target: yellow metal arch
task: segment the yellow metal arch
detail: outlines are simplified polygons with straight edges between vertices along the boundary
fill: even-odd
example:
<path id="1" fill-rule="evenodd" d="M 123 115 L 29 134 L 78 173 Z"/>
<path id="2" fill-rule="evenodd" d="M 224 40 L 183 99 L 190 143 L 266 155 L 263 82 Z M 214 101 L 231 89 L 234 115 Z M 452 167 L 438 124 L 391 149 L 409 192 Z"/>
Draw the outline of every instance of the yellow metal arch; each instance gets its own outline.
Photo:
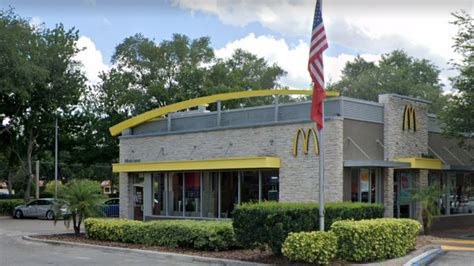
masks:
<path id="1" fill-rule="evenodd" d="M 112 136 L 118 136 L 124 129 L 131 128 L 145 122 L 155 118 L 160 117 L 169 113 L 193 107 L 204 104 L 214 103 L 214 102 L 253 97 L 277 95 L 311 95 L 313 90 L 255 90 L 251 91 L 243 91 L 219 94 L 191 99 L 152 110 L 133 117 L 111 127 L 109 130 Z M 339 93 L 334 91 L 327 91 L 326 94 L 333 97 L 339 96 Z"/>
<path id="2" fill-rule="evenodd" d="M 294 138 L 293 145 L 293 156 L 296 157 L 297 155 L 298 146 L 299 142 L 299 138 L 302 134 L 303 142 L 303 152 L 306 156 L 307 155 L 309 151 L 309 147 L 310 135 L 312 136 L 313 142 L 315 146 L 315 156 L 319 155 L 319 143 L 315 128 L 309 128 L 306 133 L 303 128 L 299 128 L 296 133 Z"/>
<path id="3" fill-rule="evenodd" d="M 304 154 L 307 154 L 306 143 L 306 134 L 303 128 L 299 128 L 296 133 L 294 138 L 293 145 L 293 156 L 297 157 L 297 153 L 299 140 L 300 135 L 302 135 L 303 141 L 303 150 Z"/>
<path id="4" fill-rule="evenodd" d="M 316 132 L 317 131 L 313 128 L 309 128 L 307 134 L 307 139 L 305 143 L 306 145 L 306 151 L 308 154 L 309 148 L 310 135 L 312 135 L 313 142 L 315 146 L 315 155 L 319 155 L 319 141 Z"/>
<path id="5" fill-rule="evenodd" d="M 416 121 L 416 111 L 415 107 L 409 106 L 411 105 L 406 105 L 404 109 L 403 118 L 403 130 L 408 130 L 413 129 L 416 133 L 417 128 Z"/>

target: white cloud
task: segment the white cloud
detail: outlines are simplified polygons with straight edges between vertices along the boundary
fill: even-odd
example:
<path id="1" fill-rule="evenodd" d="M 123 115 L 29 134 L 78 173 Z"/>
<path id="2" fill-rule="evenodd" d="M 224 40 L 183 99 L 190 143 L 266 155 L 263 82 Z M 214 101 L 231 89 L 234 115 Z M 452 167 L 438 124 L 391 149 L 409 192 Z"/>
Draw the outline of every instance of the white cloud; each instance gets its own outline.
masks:
<path id="1" fill-rule="evenodd" d="M 409 55 L 431 60 L 442 70 L 441 78 L 444 82 L 453 72 L 448 70 L 447 61 L 458 58 L 452 48 L 453 43 L 452 38 L 456 32 L 456 27 L 448 23 L 453 20 L 451 13 L 463 9 L 472 12 L 472 0 L 419 0 L 415 1 L 405 0 L 360 0 L 356 2 L 344 0 L 333 0 L 324 2 L 324 16 L 329 43 L 336 43 L 359 52 L 378 55 L 397 49 L 404 49 Z M 309 38 L 312 23 L 315 1 L 303 0 L 270 0 L 266 1 L 240 0 L 205 0 L 201 1 L 187 0 L 172 0 L 173 5 L 196 12 L 202 12 L 218 16 L 223 23 L 236 26 L 243 26 L 256 22 L 273 31 L 286 36 L 295 36 L 303 38 L 306 43 Z M 297 47 L 301 46 L 300 42 Z"/>
<path id="2" fill-rule="evenodd" d="M 103 57 L 101 51 L 97 49 L 94 42 L 89 38 L 85 36 L 81 36 L 75 45 L 80 49 L 84 49 L 76 55 L 75 59 L 81 62 L 83 66 L 83 70 L 90 84 L 96 84 L 101 81 L 98 76 L 101 71 L 105 71 L 110 68 L 103 62 Z"/>
<path id="3" fill-rule="evenodd" d="M 281 79 L 282 84 L 294 88 L 308 88 L 311 81 L 307 68 L 309 45 L 301 40 L 297 46 L 290 47 L 284 39 L 277 39 L 272 36 L 256 36 L 252 33 L 241 39 L 229 43 L 224 47 L 215 51 L 217 57 L 222 58 L 227 58 L 231 56 L 235 49 L 239 48 L 250 52 L 260 57 L 264 57 L 269 63 L 276 63 L 286 71 L 287 75 Z M 326 81 L 330 80 L 334 82 L 339 81 L 341 77 L 341 71 L 346 63 L 354 59 L 354 55 L 341 54 L 336 57 L 324 56 L 325 68 L 325 77 Z M 369 61 L 377 61 L 380 57 L 379 55 L 361 54 L 363 58 Z"/>
<path id="4" fill-rule="evenodd" d="M 39 28 L 43 22 L 41 18 L 37 16 L 35 16 L 31 18 L 29 22 L 30 26 L 35 28 Z"/>

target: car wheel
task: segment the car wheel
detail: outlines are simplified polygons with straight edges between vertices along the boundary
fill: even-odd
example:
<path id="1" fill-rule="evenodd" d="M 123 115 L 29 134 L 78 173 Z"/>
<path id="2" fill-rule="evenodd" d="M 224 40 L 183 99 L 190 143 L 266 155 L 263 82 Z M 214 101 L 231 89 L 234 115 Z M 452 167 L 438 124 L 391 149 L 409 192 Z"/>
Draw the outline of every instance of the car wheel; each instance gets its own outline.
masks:
<path id="1" fill-rule="evenodd" d="M 17 210 L 16 212 L 15 210 L 14 218 L 19 219 L 23 217 L 23 214 L 21 210 Z"/>
<path id="2" fill-rule="evenodd" d="M 46 219 L 51 220 L 55 219 L 54 218 L 54 214 L 53 211 L 49 210 L 46 214 Z"/>

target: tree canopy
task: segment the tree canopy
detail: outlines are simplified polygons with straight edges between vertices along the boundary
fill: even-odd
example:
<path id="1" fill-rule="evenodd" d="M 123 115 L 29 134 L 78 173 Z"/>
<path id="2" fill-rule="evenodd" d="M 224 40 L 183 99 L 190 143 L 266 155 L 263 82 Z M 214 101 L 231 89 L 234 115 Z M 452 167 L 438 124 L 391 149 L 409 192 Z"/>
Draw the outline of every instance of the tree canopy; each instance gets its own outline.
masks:
<path id="1" fill-rule="evenodd" d="M 53 131 L 55 118 L 63 114 L 71 115 L 76 111 L 84 85 L 85 79 L 79 68 L 79 63 L 72 58 L 80 51 L 75 45 L 78 39 L 78 31 L 74 29 L 67 30 L 60 24 L 51 29 L 31 26 L 28 21 L 15 15 L 12 10 L 0 11 L 0 59 L 2 66 L 0 73 L 0 118 L 8 118 L 8 124 L 2 134 L 8 134 L 11 141 L 7 151 L 16 155 L 21 168 L 26 176 L 27 187 L 25 191 L 25 197 L 29 196 L 32 180 L 32 163 L 38 152 L 50 148 L 54 140 L 51 136 Z"/>
<path id="2" fill-rule="evenodd" d="M 453 48 L 461 57 L 460 62 L 453 62 L 452 64 L 459 74 L 451 79 L 454 91 L 453 97 L 449 101 L 444 111 L 441 116 L 443 123 L 443 130 L 446 135 L 453 137 L 458 138 L 461 144 L 465 144 L 469 146 L 473 145 L 465 142 L 465 139 L 474 139 L 474 23 L 473 19 L 468 13 L 463 11 L 463 12 L 454 13 L 455 21 L 452 23 L 458 27 L 458 31 L 454 39 L 455 43 Z"/>
<path id="3" fill-rule="evenodd" d="M 447 97 L 443 95 L 442 85 L 439 79 L 439 69 L 427 59 L 418 59 L 410 56 L 400 49 L 387 54 L 383 54 L 377 64 L 367 61 L 359 56 L 352 62 L 347 62 L 342 72 L 342 77 L 340 81 L 329 85 L 328 88 L 340 91 L 342 95 L 352 97 L 374 101 L 378 101 L 378 94 L 393 93 L 409 96 L 420 97 L 432 101 L 431 112 L 438 112 L 445 105 Z"/>

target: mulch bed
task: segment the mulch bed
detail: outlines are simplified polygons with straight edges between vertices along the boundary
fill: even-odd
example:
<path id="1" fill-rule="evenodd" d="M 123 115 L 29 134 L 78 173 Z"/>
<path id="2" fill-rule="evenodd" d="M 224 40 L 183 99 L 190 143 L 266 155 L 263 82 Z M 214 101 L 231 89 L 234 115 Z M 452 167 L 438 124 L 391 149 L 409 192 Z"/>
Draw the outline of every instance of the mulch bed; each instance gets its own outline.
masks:
<path id="1" fill-rule="evenodd" d="M 272 264 L 292 264 L 289 260 L 282 256 L 274 255 L 271 251 L 248 250 L 210 251 L 203 251 L 181 248 L 174 248 L 155 246 L 149 246 L 138 244 L 134 244 L 117 242 L 103 241 L 87 239 L 84 234 L 77 236 L 73 234 L 58 234 L 54 235 L 48 235 L 32 236 L 35 238 L 51 240 L 65 241 L 69 242 L 82 243 L 105 246 L 126 248 L 146 250 L 164 252 L 184 254 L 188 255 L 208 257 L 224 259 L 245 261 Z"/>
<path id="2" fill-rule="evenodd" d="M 73 234 L 58 234 L 54 235 L 45 235 L 33 236 L 34 238 L 63 241 L 79 243 L 83 243 L 103 246 L 116 247 L 154 251 L 174 253 L 215 258 L 253 262 L 269 264 L 277 264 L 282 265 L 295 264 L 282 256 L 276 255 L 269 251 L 249 250 L 244 250 L 212 251 L 201 251 L 183 248 L 174 248 L 155 246 L 148 246 L 139 244 L 135 244 L 118 242 L 103 241 L 87 239 L 84 234 L 77 236 Z M 414 249 L 419 249 L 424 246 L 433 243 L 430 241 L 437 237 L 420 235 L 417 239 L 416 248 Z M 303 263 L 296 263 L 299 265 L 306 265 Z"/>

